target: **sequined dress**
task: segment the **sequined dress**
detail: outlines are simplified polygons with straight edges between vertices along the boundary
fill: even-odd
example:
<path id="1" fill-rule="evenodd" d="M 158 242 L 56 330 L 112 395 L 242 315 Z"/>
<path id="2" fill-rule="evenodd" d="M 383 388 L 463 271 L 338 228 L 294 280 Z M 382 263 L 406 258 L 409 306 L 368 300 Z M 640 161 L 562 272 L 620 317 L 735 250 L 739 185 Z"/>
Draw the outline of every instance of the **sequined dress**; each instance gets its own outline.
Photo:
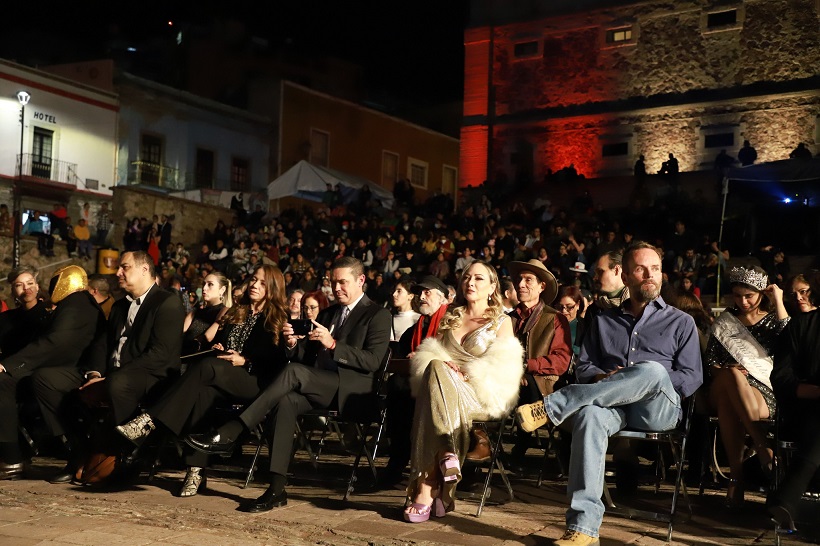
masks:
<path id="1" fill-rule="evenodd" d="M 428 476 L 428 471 L 439 463 L 437 456 L 445 451 L 455 453 L 462 464 L 468 450 L 473 420 L 479 420 L 487 417 L 470 383 L 459 378 L 456 372 L 440 360 L 433 360 L 426 369 L 422 388 L 417 396 L 413 421 L 410 477 L 407 489 L 407 497 L 411 503 L 416 494 L 418 485 Z M 450 355 L 451 361 L 459 365 L 482 356 L 496 339 L 497 330 L 507 317 L 503 315 L 496 325 L 490 322 L 465 335 L 460 345 L 450 330 L 445 330 L 438 338 Z M 453 507 L 456 484 L 462 479 L 459 473 L 457 480 L 446 483 L 442 496 L 445 506 Z"/>
<path id="2" fill-rule="evenodd" d="M 778 337 L 789 321 L 789 317 L 778 319 L 774 313 L 769 313 L 754 325 L 746 327 L 758 343 L 765 349 L 767 354 L 772 355 Z M 713 334 L 709 339 L 704 357 L 704 365 L 708 370 L 713 366 L 722 366 L 734 364 L 735 360 Z M 774 417 L 776 408 L 775 396 L 771 389 L 749 374 L 746 378 L 750 385 L 759 391 L 763 397 L 769 410 L 770 416 Z"/>

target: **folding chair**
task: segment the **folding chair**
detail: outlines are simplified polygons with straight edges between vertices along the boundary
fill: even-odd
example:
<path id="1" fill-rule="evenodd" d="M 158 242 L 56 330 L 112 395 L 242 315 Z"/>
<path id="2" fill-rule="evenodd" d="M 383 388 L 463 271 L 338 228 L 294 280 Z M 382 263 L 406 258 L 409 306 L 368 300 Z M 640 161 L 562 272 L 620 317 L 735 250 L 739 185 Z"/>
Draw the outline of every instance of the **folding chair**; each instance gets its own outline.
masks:
<path id="1" fill-rule="evenodd" d="M 652 432 L 629 430 L 622 430 L 610 438 L 620 438 L 632 441 L 646 441 L 656 443 L 658 447 L 658 459 L 656 463 L 656 475 L 655 492 L 658 493 L 665 468 L 662 449 L 663 445 L 669 445 L 677 471 L 675 482 L 675 486 L 670 509 L 668 513 L 662 513 L 626 508 L 618 508 L 613 502 L 606 481 L 603 488 L 607 512 L 630 518 L 634 517 L 668 522 L 667 542 L 671 541 L 674 520 L 677 509 L 678 497 L 681 489 L 687 505 L 690 519 L 692 515 L 692 509 L 687 490 L 683 477 L 683 469 L 685 460 L 687 439 L 689 434 L 694 407 L 694 396 L 690 396 L 684 418 L 677 428 L 662 432 Z"/>
<path id="2" fill-rule="evenodd" d="M 383 432 L 386 416 L 386 395 L 384 391 L 387 375 L 387 367 L 392 351 L 388 349 L 377 373 L 373 391 L 353 402 L 348 400 L 346 412 L 341 412 L 335 409 L 322 409 L 310 411 L 300 416 L 297 426 L 297 434 L 308 452 L 314 467 L 318 467 L 318 459 L 326 437 L 331 428 L 341 435 L 340 425 L 350 425 L 355 433 L 355 439 L 358 446 L 343 500 L 347 500 L 354 489 L 354 484 L 357 480 L 357 471 L 362 458 L 366 458 L 375 483 L 377 479 L 375 461 Z M 319 441 L 319 449 L 311 448 L 311 439 L 304 425 L 304 419 L 317 417 L 324 420 L 325 428 Z M 251 472 L 256 465 L 262 446 L 261 441 L 256 450 L 251 466 Z"/>
<path id="3" fill-rule="evenodd" d="M 506 414 L 503 418 L 494 420 L 490 419 L 473 421 L 473 426 L 481 428 L 491 440 L 492 446 L 491 456 L 487 463 L 488 467 L 481 494 L 477 495 L 471 493 L 457 492 L 458 498 L 465 498 L 479 501 L 476 517 L 480 517 L 484 506 L 489 497 L 490 489 L 490 484 L 495 471 L 497 469 L 507 490 L 510 502 L 514 500 L 514 493 L 508 478 L 502 461 L 500 455 L 503 451 L 502 441 L 510 416 Z M 493 437 L 492 431 L 497 429 L 497 436 Z M 483 463 L 468 463 L 471 464 L 485 464 Z"/>

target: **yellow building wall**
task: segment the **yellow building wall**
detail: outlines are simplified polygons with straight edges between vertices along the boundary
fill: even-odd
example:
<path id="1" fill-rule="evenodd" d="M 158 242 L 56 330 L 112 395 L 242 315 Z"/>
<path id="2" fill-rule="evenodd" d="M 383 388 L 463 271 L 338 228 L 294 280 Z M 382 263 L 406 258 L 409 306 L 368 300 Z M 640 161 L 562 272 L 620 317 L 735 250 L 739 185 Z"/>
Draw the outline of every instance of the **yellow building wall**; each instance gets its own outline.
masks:
<path id="1" fill-rule="evenodd" d="M 428 163 L 427 188 L 415 186 L 415 202 L 421 202 L 436 191 L 441 192 L 445 165 L 459 169 L 459 141 L 453 138 L 370 109 L 283 81 L 280 139 L 280 174 L 303 159 L 310 160 L 310 137 L 312 128 L 329 133 L 329 158 L 328 167 L 365 178 L 392 191 L 394 185 L 382 183 L 382 164 L 383 150 L 398 154 L 398 178 L 409 179 L 409 158 Z"/>

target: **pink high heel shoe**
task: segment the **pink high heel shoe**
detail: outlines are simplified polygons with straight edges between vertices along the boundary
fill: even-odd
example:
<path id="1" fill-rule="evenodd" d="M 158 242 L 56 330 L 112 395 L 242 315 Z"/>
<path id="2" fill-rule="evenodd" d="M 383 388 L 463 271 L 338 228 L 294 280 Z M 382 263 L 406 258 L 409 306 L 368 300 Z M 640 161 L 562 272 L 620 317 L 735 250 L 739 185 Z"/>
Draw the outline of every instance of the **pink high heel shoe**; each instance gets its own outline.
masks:
<path id="1" fill-rule="evenodd" d="M 460 471 L 460 465 L 457 456 L 453 453 L 446 453 L 440 462 L 440 467 L 444 483 L 456 480 Z"/>
<path id="2" fill-rule="evenodd" d="M 427 505 L 419 503 L 413 503 L 408 506 L 408 509 L 413 507 L 416 511 L 416 513 L 409 512 L 405 508 L 404 515 L 404 521 L 412 523 L 421 523 L 429 520 L 431 514 L 439 518 L 446 516 L 446 511 L 442 501 L 439 497 L 435 497 L 431 505 Z"/>

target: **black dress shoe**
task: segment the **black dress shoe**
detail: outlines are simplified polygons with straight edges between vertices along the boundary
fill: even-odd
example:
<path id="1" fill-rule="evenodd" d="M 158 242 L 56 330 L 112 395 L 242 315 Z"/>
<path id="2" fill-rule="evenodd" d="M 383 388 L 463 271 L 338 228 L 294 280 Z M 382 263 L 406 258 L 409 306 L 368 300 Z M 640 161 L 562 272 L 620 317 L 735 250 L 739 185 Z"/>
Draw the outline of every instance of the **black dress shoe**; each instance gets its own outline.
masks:
<path id="1" fill-rule="evenodd" d="M 9 464 L 0 462 L 0 480 L 14 480 L 22 478 L 24 471 L 24 463 Z"/>
<path id="2" fill-rule="evenodd" d="M 208 454 L 229 454 L 233 452 L 236 441 L 223 438 L 216 432 L 211 432 L 206 434 L 190 434 L 184 440 L 187 445 L 200 452 Z"/>
<path id="3" fill-rule="evenodd" d="M 287 503 L 287 494 L 285 490 L 276 493 L 269 487 L 259 498 L 240 507 L 241 511 L 249 513 L 260 513 L 269 511 L 277 507 L 285 506 Z"/>
<path id="4" fill-rule="evenodd" d="M 50 483 L 55 484 L 68 483 L 72 482 L 75 478 L 77 468 L 70 465 L 68 465 L 64 468 L 47 480 Z"/>

